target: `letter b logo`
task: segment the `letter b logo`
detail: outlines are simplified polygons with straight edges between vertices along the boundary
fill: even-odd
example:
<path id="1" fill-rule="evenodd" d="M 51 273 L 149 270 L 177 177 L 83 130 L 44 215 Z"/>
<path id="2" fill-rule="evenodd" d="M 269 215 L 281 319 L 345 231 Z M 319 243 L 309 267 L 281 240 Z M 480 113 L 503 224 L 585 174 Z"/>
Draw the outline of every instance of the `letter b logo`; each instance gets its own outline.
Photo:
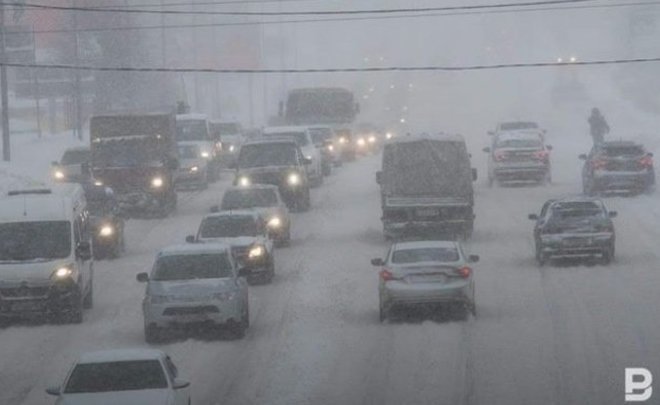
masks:
<path id="1" fill-rule="evenodd" d="M 651 397 L 653 392 L 652 385 L 653 378 L 652 374 L 648 369 L 642 368 L 625 368 L 625 402 L 643 402 L 649 400 Z"/>

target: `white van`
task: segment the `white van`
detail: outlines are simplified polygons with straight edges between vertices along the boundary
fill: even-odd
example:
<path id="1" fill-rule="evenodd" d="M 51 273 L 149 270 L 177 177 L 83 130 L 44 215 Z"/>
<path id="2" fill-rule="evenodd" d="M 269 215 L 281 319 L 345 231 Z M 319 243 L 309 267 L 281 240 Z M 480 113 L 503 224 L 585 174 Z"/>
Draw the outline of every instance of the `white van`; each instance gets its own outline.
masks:
<path id="1" fill-rule="evenodd" d="M 217 180 L 218 174 L 217 150 L 215 141 L 212 138 L 209 127 L 207 116 L 203 114 L 179 114 L 176 117 L 177 134 L 176 139 L 178 146 L 191 145 L 195 145 L 199 147 L 200 153 L 198 157 L 208 161 L 208 176 L 209 180 L 213 181 Z"/>
<path id="2" fill-rule="evenodd" d="M 83 308 L 91 308 L 93 300 L 92 295 L 93 266 L 90 225 L 83 188 L 77 184 L 61 184 L 48 189 L 31 189 L 10 191 L 6 197 L 0 198 L 0 319 L 41 316 L 54 317 L 74 323 L 83 322 Z"/>

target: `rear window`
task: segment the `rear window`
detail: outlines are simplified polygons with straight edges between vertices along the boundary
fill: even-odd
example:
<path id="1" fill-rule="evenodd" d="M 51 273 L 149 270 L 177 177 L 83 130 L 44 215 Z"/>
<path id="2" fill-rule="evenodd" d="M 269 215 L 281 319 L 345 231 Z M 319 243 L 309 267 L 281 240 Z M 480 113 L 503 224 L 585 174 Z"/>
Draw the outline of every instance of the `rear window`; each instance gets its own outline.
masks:
<path id="1" fill-rule="evenodd" d="M 637 146 L 632 145 L 630 146 L 608 146 L 604 148 L 604 153 L 609 157 L 616 157 L 635 156 L 639 156 L 645 153 L 643 147 Z"/>
<path id="2" fill-rule="evenodd" d="M 457 249 L 452 247 L 441 248 L 439 247 L 434 247 L 432 248 L 420 248 L 395 250 L 392 256 L 391 262 L 397 264 L 403 264 L 421 262 L 455 262 L 459 260 L 459 254 Z"/>
<path id="3" fill-rule="evenodd" d="M 159 360 L 143 360 L 141 361 L 127 361 L 81 364 L 76 365 L 69 378 L 64 393 L 90 393 L 155 389 L 164 389 L 169 387 Z"/>
<path id="4" fill-rule="evenodd" d="M 552 206 L 552 216 L 559 219 L 579 218 L 586 217 L 600 216 L 604 214 L 603 209 L 596 203 L 586 201 L 588 202 L 575 202 L 557 203 Z"/>
<path id="5" fill-rule="evenodd" d="M 495 148 L 541 148 L 543 143 L 541 137 L 537 134 L 503 134 L 497 137 Z"/>

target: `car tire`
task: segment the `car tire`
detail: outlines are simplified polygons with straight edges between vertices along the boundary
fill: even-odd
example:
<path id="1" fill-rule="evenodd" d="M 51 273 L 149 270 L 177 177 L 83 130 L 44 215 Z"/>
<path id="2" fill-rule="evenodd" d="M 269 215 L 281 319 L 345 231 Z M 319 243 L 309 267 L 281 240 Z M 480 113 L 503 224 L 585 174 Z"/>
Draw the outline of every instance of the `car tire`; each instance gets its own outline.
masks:
<path id="1" fill-rule="evenodd" d="M 79 290 L 74 293 L 76 295 L 73 299 L 73 303 L 72 303 L 68 313 L 65 314 L 65 318 L 67 323 L 75 324 L 79 324 L 83 322 L 83 299 Z"/>
<path id="2" fill-rule="evenodd" d="M 389 319 L 389 309 L 385 308 L 383 304 L 379 304 L 379 319 L 380 323 L 384 323 L 385 321 Z"/>
<path id="3" fill-rule="evenodd" d="M 608 247 L 608 248 L 604 250 L 602 255 L 601 262 L 604 265 L 608 265 L 612 262 L 614 254 L 614 250 L 613 247 Z"/>
<path id="4" fill-rule="evenodd" d="M 154 325 L 145 326 L 144 330 L 145 342 L 149 344 L 153 344 L 158 343 L 162 341 L 162 330 L 156 326 Z"/>
<path id="5" fill-rule="evenodd" d="M 83 300 L 82 307 L 85 309 L 89 309 L 93 308 L 93 283 L 90 283 L 89 291 L 88 291 Z"/>
<path id="6" fill-rule="evenodd" d="M 547 261 L 547 257 L 542 253 L 538 247 L 536 247 L 535 252 L 535 256 L 537 263 L 539 267 L 543 267 Z"/>

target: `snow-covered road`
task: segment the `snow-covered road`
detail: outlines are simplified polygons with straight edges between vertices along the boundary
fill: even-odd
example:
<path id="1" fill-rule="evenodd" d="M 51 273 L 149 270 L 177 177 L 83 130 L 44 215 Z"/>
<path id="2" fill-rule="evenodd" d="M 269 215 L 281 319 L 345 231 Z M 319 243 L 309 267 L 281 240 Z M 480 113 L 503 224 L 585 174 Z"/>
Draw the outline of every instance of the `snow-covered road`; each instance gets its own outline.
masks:
<path id="1" fill-rule="evenodd" d="M 379 198 L 374 176 L 380 161 L 374 155 L 342 168 L 326 180 L 326 184 L 313 192 L 313 210 L 293 216 L 293 245 L 277 250 L 275 283 L 250 288 L 251 328 L 243 341 L 206 340 L 192 337 L 158 346 L 172 355 L 183 375 L 191 380 L 194 404 L 510 404 L 603 405 L 624 403 L 624 367 L 646 367 L 660 375 L 659 261 L 660 195 L 605 199 L 608 206 L 617 211 L 617 260 L 610 266 L 537 267 L 533 258 L 529 213 L 536 212 L 547 198 L 579 192 L 579 164 L 575 157 L 555 164 L 555 184 L 548 187 L 486 188 L 482 177 L 477 184 L 477 219 L 474 239 L 468 243 L 469 251 L 481 255 L 481 262 L 475 265 L 478 317 L 465 322 L 411 322 L 379 324 L 377 306 L 377 270 L 370 266 L 369 258 L 381 256 L 387 248 L 381 233 Z M 0 404 L 43 404 L 53 400 L 44 393 L 44 387 L 59 383 L 71 361 L 82 351 L 144 345 L 140 304 L 145 286 L 135 282 L 136 273 L 148 270 L 157 248 L 181 241 L 196 229 L 200 218 L 221 195 L 228 182 L 228 176 L 205 192 L 182 194 L 177 215 L 160 221 L 128 221 L 128 253 L 118 260 L 97 262 L 95 277 L 95 305 L 81 325 L 20 324 L 0 330 Z M 555 156 L 574 156 L 576 150 L 557 146 Z"/>

